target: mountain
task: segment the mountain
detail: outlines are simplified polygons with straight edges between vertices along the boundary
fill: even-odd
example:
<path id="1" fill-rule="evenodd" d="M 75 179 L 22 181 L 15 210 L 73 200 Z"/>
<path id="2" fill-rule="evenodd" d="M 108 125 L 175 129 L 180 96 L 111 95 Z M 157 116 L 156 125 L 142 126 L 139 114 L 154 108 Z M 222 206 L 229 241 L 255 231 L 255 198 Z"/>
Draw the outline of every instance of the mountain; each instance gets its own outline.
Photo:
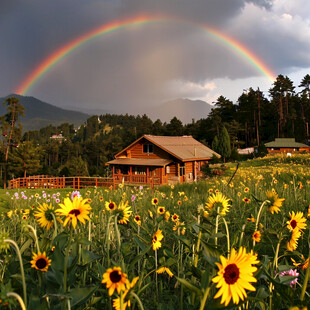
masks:
<path id="1" fill-rule="evenodd" d="M 193 100 L 180 98 L 175 100 L 162 103 L 162 104 L 151 109 L 146 113 L 152 120 L 159 119 L 163 122 L 169 122 L 174 116 L 181 120 L 183 124 L 191 123 L 193 119 L 196 121 L 202 118 L 206 118 L 211 111 L 213 106 L 201 100 Z"/>
<path id="2" fill-rule="evenodd" d="M 14 94 L 1 98 L 0 99 L 0 103 L 2 103 L 9 97 L 14 97 L 18 98 L 25 109 L 25 117 L 20 117 L 20 121 L 23 127 L 23 131 L 33 130 L 37 130 L 43 127 L 45 127 L 51 124 L 56 125 L 67 122 L 76 126 L 83 124 L 83 123 L 91 116 L 85 113 L 79 112 L 63 109 L 42 101 L 33 97 L 23 96 Z M 0 115 L 4 115 L 6 112 L 6 107 L 0 104 Z"/>

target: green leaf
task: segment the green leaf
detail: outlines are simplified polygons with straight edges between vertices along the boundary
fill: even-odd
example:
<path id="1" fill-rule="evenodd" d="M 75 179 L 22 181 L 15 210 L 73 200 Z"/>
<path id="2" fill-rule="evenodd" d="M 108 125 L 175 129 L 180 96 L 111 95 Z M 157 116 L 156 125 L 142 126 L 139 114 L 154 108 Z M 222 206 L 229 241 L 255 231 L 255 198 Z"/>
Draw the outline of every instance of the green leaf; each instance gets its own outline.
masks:
<path id="1" fill-rule="evenodd" d="M 76 306 L 78 306 L 86 302 L 92 295 L 97 289 L 96 285 L 95 287 L 76 288 L 75 288 L 70 291 L 70 295 L 72 299 L 71 302 L 71 307 Z"/>
<path id="2" fill-rule="evenodd" d="M 175 277 L 179 283 L 180 282 L 182 284 L 191 291 L 200 296 L 203 294 L 201 290 L 196 286 L 195 286 L 186 280 L 178 277 L 176 275 Z"/>
<path id="3" fill-rule="evenodd" d="M 102 255 L 99 255 L 91 252 L 85 249 L 82 249 L 81 254 L 82 264 L 80 265 L 84 266 L 92 262 L 102 258 Z"/>

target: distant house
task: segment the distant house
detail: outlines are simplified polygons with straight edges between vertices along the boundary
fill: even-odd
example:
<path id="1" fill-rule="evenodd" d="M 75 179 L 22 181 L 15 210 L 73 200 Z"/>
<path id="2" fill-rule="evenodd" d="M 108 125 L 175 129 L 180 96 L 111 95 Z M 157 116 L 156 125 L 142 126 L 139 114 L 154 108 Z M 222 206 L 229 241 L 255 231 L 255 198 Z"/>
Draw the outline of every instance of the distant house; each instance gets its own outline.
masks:
<path id="1" fill-rule="evenodd" d="M 160 136 L 144 135 L 117 154 L 114 159 L 106 164 L 112 166 L 113 174 L 113 179 L 116 184 L 122 182 L 136 184 L 163 184 L 181 182 L 190 182 L 195 180 L 202 175 L 201 168 L 204 165 L 214 156 L 220 157 L 221 156 L 196 140 L 191 136 Z"/>
<path id="2" fill-rule="evenodd" d="M 50 139 L 59 140 L 63 140 L 64 138 L 61 132 L 60 134 L 56 134 L 51 136 Z"/>
<path id="3" fill-rule="evenodd" d="M 310 152 L 310 146 L 305 144 L 301 143 L 295 141 L 295 138 L 277 138 L 273 141 L 266 143 L 265 144 L 269 153 L 280 153 L 278 152 L 287 153 L 292 153 L 301 152 L 305 151 Z"/>
<path id="4" fill-rule="evenodd" d="M 255 150 L 254 147 L 247 147 L 249 148 L 242 149 L 238 149 L 237 151 L 239 155 L 246 155 L 253 154 Z"/>

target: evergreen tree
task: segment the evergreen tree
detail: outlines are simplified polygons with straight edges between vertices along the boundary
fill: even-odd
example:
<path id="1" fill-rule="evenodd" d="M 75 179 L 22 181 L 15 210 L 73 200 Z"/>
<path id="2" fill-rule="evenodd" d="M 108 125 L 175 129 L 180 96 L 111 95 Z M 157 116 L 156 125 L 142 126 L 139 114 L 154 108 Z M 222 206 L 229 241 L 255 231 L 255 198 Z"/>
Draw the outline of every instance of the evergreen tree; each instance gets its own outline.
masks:
<path id="1" fill-rule="evenodd" d="M 219 153 L 223 158 L 225 164 L 226 159 L 230 157 L 231 153 L 230 137 L 227 130 L 223 124 L 220 129 L 218 147 L 218 151 Z"/>
<path id="2" fill-rule="evenodd" d="M 219 140 L 217 136 L 215 136 L 212 142 L 212 150 L 218 153 Z"/>

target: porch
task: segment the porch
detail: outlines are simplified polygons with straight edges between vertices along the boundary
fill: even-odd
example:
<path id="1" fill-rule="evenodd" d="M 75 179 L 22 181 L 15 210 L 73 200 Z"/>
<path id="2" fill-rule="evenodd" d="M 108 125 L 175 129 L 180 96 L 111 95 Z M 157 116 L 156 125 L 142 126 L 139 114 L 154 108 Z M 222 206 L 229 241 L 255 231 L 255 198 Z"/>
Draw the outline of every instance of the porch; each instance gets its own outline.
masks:
<path id="1" fill-rule="evenodd" d="M 167 184 L 168 178 L 165 167 L 173 161 L 165 159 L 148 159 L 126 158 L 118 158 L 107 163 L 112 166 L 113 178 L 114 183 L 119 184 L 121 183 L 143 185 L 141 184 L 160 185 Z"/>

